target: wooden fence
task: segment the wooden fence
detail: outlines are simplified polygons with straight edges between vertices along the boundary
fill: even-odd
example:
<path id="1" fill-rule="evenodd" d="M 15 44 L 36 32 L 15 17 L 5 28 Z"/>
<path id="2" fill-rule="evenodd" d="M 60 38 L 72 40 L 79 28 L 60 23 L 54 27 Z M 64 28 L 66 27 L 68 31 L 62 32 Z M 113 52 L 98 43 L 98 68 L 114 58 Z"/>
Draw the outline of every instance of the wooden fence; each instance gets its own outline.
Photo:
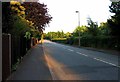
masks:
<path id="1" fill-rule="evenodd" d="M 2 37 L 2 79 L 3 81 L 6 80 L 11 73 L 12 72 L 11 68 L 12 70 L 12 66 L 18 62 L 18 58 L 20 61 L 21 57 L 22 57 L 26 54 L 29 49 L 37 43 L 37 39 L 34 38 L 28 39 L 25 38 L 24 35 L 18 36 L 20 37 L 16 36 L 13 36 L 9 34 L 4 34 L 3 32 Z"/>
<path id="2" fill-rule="evenodd" d="M 11 74 L 11 35 L 9 34 L 3 34 L 2 37 L 2 79 L 3 81 L 7 79 L 6 78 Z"/>

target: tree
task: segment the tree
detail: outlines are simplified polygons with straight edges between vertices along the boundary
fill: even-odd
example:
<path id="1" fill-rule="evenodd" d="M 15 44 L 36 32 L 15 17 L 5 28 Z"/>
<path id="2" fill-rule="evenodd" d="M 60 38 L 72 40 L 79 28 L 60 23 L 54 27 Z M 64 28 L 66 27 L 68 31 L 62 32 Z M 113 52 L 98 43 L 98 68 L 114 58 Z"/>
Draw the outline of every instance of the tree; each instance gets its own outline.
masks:
<path id="1" fill-rule="evenodd" d="M 79 36 L 78 32 L 79 34 L 79 31 L 81 36 L 85 33 L 87 32 L 87 27 L 84 25 L 81 26 L 79 26 L 76 28 L 75 29 L 73 34 L 75 35 L 73 36 Z"/>
<path id="2" fill-rule="evenodd" d="M 63 38 L 67 38 L 71 37 L 71 33 L 67 32 L 68 33 L 64 33 L 63 29 L 62 31 L 52 32 L 47 32 L 49 33 L 45 34 L 45 38 L 48 39 Z"/>
<path id="3" fill-rule="evenodd" d="M 106 22 L 101 22 L 99 28 L 101 36 L 102 35 L 104 35 L 109 36 L 110 32 L 110 30 L 108 26 L 108 23 Z"/>
<path id="4" fill-rule="evenodd" d="M 107 21 L 109 26 L 111 30 L 111 33 L 109 33 L 113 36 L 120 37 L 119 34 L 120 36 L 120 1 L 118 2 L 112 2 L 110 7 L 108 8 L 110 8 L 110 12 L 115 14 L 116 15 L 110 17 L 112 18 L 107 20 L 109 21 Z"/>
<path id="5" fill-rule="evenodd" d="M 26 10 L 25 9 L 26 15 L 26 17 L 24 17 L 28 20 L 33 22 L 35 24 L 32 24 L 36 27 L 34 28 L 37 29 L 41 32 L 44 30 L 46 25 L 49 24 L 52 18 L 50 15 L 49 13 L 48 15 L 48 9 L 47 11 L 46 5 L 36 2 L 24 2 L 22 5 L 24 6 Z"/>
<path id="6" fill-rule="evenodd" d="M 69 38 L 73 35 L 69 32 L 65 33 L 65 38 Z"/>
<path id="7" fill-rule="evenodd" d="M 110 12 L 116 14 L 110 17 L 112 18 L 107 20 L 109 27 L 111 30 L 110 35 L 116 38 L 112 38 L 117 40 L 114 42 L 116 43 L 115 45 L 119 51 L 120 49 L 120 1 L 118 2 L 112 2 L 110 7 L 108 8 L 110 8 Z"/>
<path id="8" fill-rule="evenodd" d="M 63 29 L 61 32 L 61 38 L 64 38 L 65 36 Z"/>
<path id="9" fill-rule="evenodd" d="M 99 32 L 98 27 L 98 26 L 97 22 L 93 22 L 91 18 L 88 18 L 87 22 L 88 20 L 88 27 L 87 25 L 88 32 L 94 36 L 97 36 Z"/>

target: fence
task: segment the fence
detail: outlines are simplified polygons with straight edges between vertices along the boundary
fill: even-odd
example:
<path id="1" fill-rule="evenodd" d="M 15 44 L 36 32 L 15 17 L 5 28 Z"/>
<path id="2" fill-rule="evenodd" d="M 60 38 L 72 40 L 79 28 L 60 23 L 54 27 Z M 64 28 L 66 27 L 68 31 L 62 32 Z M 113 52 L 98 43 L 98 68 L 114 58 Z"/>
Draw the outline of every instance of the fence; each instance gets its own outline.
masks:
<path id="1" fill-rule="evenodd" d="M 9 34 L 3 34 L 2 37 L 2 80 L 4 81 L 11 73 L 11 35 Z"/>
<path id="2" fill-rule="evenodd" d="M 3 81 L 7 79 L 7 78 L 11 73 L 11 72 L 15 70 L 12 70 L 13 65 L 14 65 L 18 62 L 18 58 L 20 61 L 22 56 L 23 57 L 29 49 L 37 43 L 37 39 L 34 38 L 28 39 L 25 38 L 24 35 L 18 36 L 13 36 L 9 34 L 4 34 L 3 32 L 2 37 L 2 79 Z"/>

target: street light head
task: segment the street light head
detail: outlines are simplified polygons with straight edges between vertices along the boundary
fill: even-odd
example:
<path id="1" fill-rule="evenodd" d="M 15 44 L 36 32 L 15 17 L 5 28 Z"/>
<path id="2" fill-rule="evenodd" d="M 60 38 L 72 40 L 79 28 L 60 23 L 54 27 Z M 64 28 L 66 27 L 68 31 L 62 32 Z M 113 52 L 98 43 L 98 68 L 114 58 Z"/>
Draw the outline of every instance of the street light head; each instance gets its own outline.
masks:
<path id="1" fill-rule="evenodd" d="M 76 13 L 79 13 L 79 11 L 76 11 Z"/>

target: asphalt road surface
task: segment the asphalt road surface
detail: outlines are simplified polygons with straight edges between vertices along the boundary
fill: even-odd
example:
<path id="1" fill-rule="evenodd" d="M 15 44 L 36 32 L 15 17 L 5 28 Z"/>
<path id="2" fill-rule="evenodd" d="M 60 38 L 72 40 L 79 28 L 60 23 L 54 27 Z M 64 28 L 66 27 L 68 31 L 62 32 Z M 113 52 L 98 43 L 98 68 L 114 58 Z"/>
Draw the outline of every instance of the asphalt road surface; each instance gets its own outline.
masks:
<path id="1" fill-rule="evenodd" d="M 47 62 L 47 64 L 49 68 L 53 80 L 118 80 L 118 69 L 120 69 L 120 66 L 118 64 L 118 57 L 115 55 L 108 54 L 106 53 L 100 52 L 79 48 L 68 46 L 56 43 L 46 40 L 44 40 L 43 47 L 45 58 Z"/>

